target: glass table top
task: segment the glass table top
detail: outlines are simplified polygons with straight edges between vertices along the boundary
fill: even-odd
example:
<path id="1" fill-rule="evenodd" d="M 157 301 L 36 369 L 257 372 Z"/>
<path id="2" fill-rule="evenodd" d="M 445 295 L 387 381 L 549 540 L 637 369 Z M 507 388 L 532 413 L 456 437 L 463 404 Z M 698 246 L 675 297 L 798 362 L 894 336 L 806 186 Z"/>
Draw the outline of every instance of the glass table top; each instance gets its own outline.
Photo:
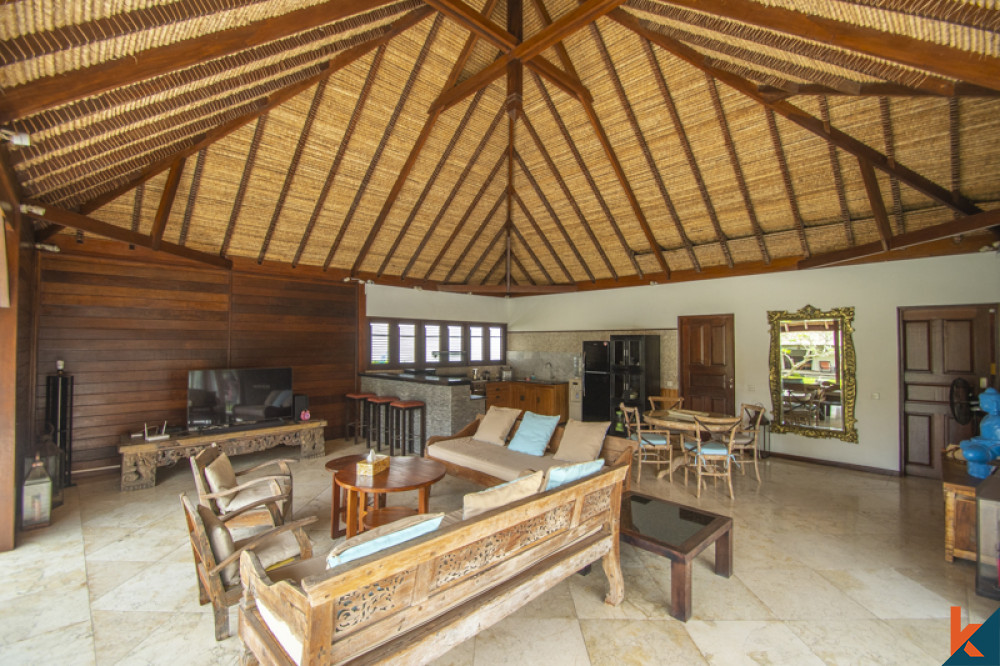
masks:
<path id="1" fill-rule="evenodd" d="M 643 536 L 654 539 L 677 549 L 716 520 L 719 516 L 667 501 L 636 494 L 631 494 L 622 499 L 628 504 L 623 509 L 623 518 L 622 529 L 637 532 Z"/>

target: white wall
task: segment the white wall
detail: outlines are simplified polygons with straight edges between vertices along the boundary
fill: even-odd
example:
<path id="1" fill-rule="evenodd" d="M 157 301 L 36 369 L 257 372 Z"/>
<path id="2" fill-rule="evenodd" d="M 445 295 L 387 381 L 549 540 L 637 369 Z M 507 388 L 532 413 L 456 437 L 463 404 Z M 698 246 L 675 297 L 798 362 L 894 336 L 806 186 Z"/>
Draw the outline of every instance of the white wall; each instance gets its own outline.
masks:
<path id="1" fill-rule="evenodd" d="M 863 265 L 630 288 L 505 299 L 367 285 L 367 311 L 369 315 L 462 320 L 506 321 L 510 331 L 560 331 L 677 328 L 677 316 L 733 313 L 735 322 L 737 402 L 761 402 L 769 405 L 768 370 L 769 335 L 766 310 L 796 310 L 808 304 L 821 309 L 855 306 L 855 343 L 858 361 L 858 399 L 856 410 L 859 444 L 852 444 L 830 439 L 813 439 L 791 435 L 771 435 L 771 450 L 803 456 L 891 470 L 899 469 L 899 409 L 897 331 L 897 306 L 1000 303 L 1000 257 L 995 252 Z"/>
<path id="2" fill-rule="evenodd" d="M 855 343 L 858 361 L 857 445 L 829 439 L 816 440 L 792 435 L 771 435 L 771 447 L 773 451 L 891 470 L 899 469 L 899 399 L 897 361 L 897 306 L 910 306 L 1000 302 L 1000 257 L 993 253 L 957 256 L 709 280 L 705 281 L 512 299 L 507 302 L 509 331 L 595 330 L 613 328 L 676 328 L 679 315 L 733 314 L 735 322 L 737 402 L 770 402 L 768 383 L 769 335 L 766 310 L 796 310 L 808 304 L 821 309 L 855 306 Z"/>
<path id="3" fill-rule="evenodd" d="M 504 298 L 419 290 L 408 288 L 390 287 L 372 284 L 366 286 L 366 312 L 369 317 L 373 316 L 482 322 L 506 323 L 506 310 Z"/>

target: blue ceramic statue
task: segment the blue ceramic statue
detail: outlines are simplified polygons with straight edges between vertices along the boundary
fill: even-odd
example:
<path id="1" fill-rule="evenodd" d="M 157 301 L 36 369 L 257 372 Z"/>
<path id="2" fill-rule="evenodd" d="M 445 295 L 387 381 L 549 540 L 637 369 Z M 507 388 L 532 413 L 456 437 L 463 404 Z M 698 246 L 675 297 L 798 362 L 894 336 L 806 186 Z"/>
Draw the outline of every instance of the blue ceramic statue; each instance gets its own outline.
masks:
<path id="1" fill-rule="evenodd" d="M 990 474 L 992 466 L 990 461 L 1000 456 L 1000 393 L 992 387 L 985 390 L 979 397 L 979 407 L 988 414 L 980 423 L 980 435 L 960 443 L 960 447 L 967 464 L 968 474 L 976 478 L 986 478 Z"/>

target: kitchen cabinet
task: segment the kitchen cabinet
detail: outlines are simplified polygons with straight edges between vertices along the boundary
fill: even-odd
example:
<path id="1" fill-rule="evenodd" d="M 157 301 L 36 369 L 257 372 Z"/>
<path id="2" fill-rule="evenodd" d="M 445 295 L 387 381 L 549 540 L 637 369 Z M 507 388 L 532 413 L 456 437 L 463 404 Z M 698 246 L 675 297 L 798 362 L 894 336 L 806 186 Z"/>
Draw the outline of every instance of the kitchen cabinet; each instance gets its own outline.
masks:
<path id="1" fill-rule="evenodd" d="M 491 406 L 508 407 L 531 411 L 538 414 L 559 416 L 562 424 L 568 419 L 568 383 L 502 382 L 488 382 L 486 390 L 487 409 Z"/>

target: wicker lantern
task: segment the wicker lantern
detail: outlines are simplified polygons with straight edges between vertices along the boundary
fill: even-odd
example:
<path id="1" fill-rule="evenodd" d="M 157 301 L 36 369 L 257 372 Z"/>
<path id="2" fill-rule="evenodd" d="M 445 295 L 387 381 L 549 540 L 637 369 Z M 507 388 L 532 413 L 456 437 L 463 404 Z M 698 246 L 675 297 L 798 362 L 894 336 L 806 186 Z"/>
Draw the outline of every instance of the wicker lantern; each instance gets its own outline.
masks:
<path id="1" fill-rule="evenodd" d="M 22 504 L 22 529 L 27 530 L 48 526 L 50 522 L 51 510 L 52 482 L 45 470 L 45 463 L 37 453 L 34 461 L 23 485 Z"/>

